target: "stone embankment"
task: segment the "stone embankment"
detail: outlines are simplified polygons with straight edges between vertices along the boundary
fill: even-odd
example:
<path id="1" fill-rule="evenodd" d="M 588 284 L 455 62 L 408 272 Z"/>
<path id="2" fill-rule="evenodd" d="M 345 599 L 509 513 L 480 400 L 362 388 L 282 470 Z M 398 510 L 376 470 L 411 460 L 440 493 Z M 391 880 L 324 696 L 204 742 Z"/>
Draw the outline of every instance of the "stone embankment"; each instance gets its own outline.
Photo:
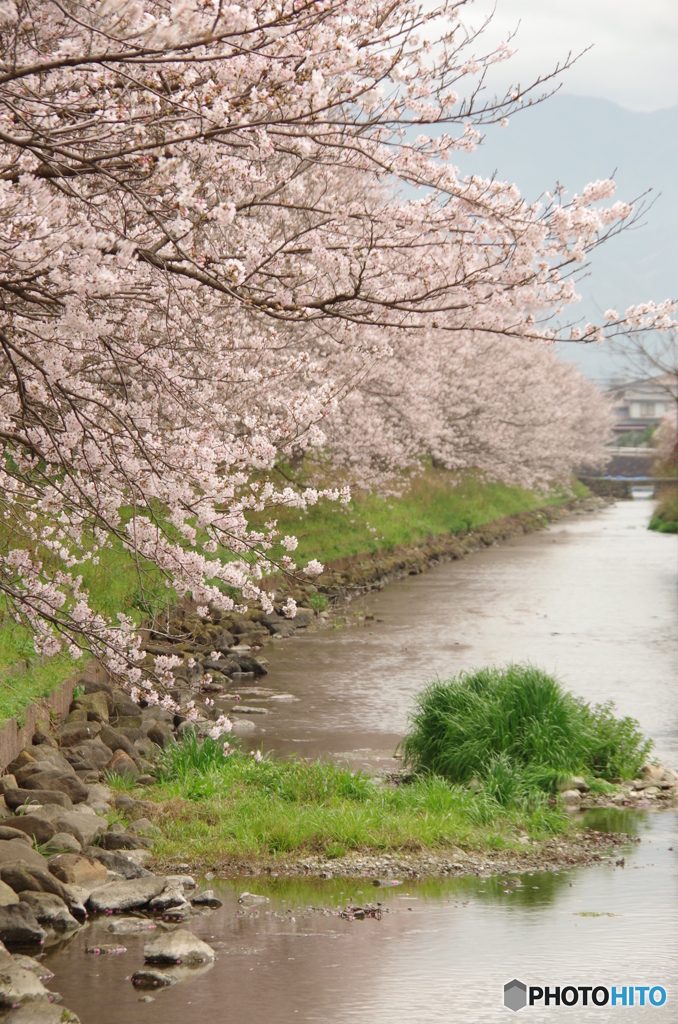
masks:
<path id="1" fill-rule="evenodd" d="M 76 697 L 67 720 L 52 733 L 46 725 L 38 726 L 30 745 L 22 749 L 0 777 L 0 1013 L 8 1024 L 47 1024 L 78 1020 L 72 1013 L 53 1003 L 57 995 L 45 985 L 54 976 L 29 954 L 69 940 L 92 915 L 127 915 L 110 920 L 111 943 L 86 949 L 90 953 L 124 952 L 119 936 L 131 931 L 153 930 L 153 936 L 143 949 L 146 966 L 140 964 L 132 979 L 137 987 L 168 986 L 190 977 L 195 966 L 215 959 L 213 950 L 179 925 L 195 916 L 207 914 L 222 904 L 212 891 L 198 892 L 195 880 L 188 874 L 158 875 L 145 868 L 155 828 L 147 814 L 152 816 L 157 805 L 122 794 L 117 795 L 101 781 L 115 774 L 143 783 L 153 781 L 151 760 L 161 746 L 147 737 L 155 733 L 160 741 L 172 726 L 161 708 L 139 708 L 124 692 L 90 680 L 84 693 Z M 128 827 L 107 820 L 114 809 L 131 819 Z"/>

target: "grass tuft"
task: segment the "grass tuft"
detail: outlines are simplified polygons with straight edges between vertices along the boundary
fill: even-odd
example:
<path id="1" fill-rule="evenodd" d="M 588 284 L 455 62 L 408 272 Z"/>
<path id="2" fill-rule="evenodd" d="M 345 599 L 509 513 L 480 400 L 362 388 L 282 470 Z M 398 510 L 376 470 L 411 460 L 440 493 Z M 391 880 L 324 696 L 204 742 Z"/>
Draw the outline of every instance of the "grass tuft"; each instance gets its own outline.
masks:
<path id="1" fill-rule="evenodd" d="M 511 806 L 527 800 L 538 804 L 540 795 L 554 792 L 559 781 L 574 774 L 605 780 L 635 777 L 646 760 L 653 743 L 643 738 L 634 719 L 615 717 L 613 703 L 592 706 L 564 691 L 557 679 L 530 665 L 509 665 L 504 668 L 486 668 L 473 672 L 464 672 L 449 681 L 432 683 L 418 698 L 411 720 L 411 731 L 402 744 L 404 758 L 416 771 L 433 774 L 461 786 L 477 779 L 486 794 L 502 806 Z"/>

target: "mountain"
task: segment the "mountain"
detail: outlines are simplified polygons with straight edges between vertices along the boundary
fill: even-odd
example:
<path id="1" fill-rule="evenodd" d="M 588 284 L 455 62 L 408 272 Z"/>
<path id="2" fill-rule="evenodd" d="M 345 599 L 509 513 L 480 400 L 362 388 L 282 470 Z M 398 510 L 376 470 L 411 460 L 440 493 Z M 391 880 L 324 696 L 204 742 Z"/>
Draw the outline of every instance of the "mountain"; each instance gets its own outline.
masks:
<path id="1" fill-rule="evenodd" d="M 616 198 L 630 202 L 651 189 L 648 200 L 654 203 L 638 225 L 606 243 L 591 258 L 591 274 L 577 286 L 584 299 L 573 314 L 586 320 L 600 319 L 601 312 L 611 307 L 622 311 L 632 303 L 678 297 L 678 107 L 648 113 L 628 111 L 606 100 L 559 94 L 513 117 L 507 129 L 491 126 L 482 145 L 473 154 L 460 154 L 454 159 L 462 172 L 496 176 L 516 183 L 525 197 L 533 201 L 560 182 L 571 196 L 590 181 L 614 176 L 618 186 Z M 589 376 L 604 377 L 614 371 L 614 361 L 605 348 L 576 348 L 563 345 L 563 358 L 574 359 Z"/>

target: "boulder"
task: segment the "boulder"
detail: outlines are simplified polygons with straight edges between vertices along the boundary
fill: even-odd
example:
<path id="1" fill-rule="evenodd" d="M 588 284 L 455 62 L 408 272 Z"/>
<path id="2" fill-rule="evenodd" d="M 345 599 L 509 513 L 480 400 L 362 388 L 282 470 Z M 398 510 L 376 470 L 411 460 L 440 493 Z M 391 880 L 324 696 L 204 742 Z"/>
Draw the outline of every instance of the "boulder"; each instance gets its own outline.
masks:
<path id="1" fill-rule="evenodd" d="M 19 902 L 19 898 L 12 888 L 4 882 L 0 881 L 0 906 L 7 906 L 15 904 Z"/>
<path id="2" fill-rule="evenodd" d="M 65 853 L 52 856 L 48 862 L 48 867 L 51 874 L 64 883 L 85 887 L 106 884 L 108 880 L 108 872 L 106 867 L 99 861 L 84 856 L 71 853 Z"/>
<path id="3" fill-rule="evenodd" d="M 67 853 L 74 854 L 79 854 L 82 848 L 78 840 L 72 835 L 68 833 L 60 832 L 55 834 L 51 840 L 42 847 L 42 851 L 45 856 L 50 856 Z"/>
<path id="4" fill-rule="evenodd" d="M 156 913 L 164 913 L 168 910 L 179 907 L 186 907 L 188 902 L 181 888 L 177 886 L 166 886 L 162 893 L 152 899 L 147 906 L 149 910 Z"/>
<path id="5" fill-rule="evenodd" d="M 46 981 L 50 980 L 54 977 L 54 973 L 48 968 L 37 960 L 27 955 L 16 953 L 11 956 L 14 963 L 22 968 L 31 972 L 41 981 Z"/>
<path id="6" fill-rule="evenodd" d="M 86 713 L 87 720 L 104 724 L 109 722 L 109 713 L 113 705 L 113 699 L 106 694 L 104 690 L 93 693 L 79 695 L 73 702 L 71 706 L 72 710 L 84 710 Z"/>
<path id="7" fill-rule="evenodd" d="M 168 743 L 170 742 L 170 729 L 167 723 L 163 722 L 154 722 L 147 734 L 148 739 L 162 748 Z"/>
<path id="8" fill-rule="evenodd" d="M 238 900 L 239 903 L 244 906 L 255 906 L 269 903 L 269 898 L 258 894 L 251 893 L 245 890 L 240 896 Z"/>
<path id="9" fill-rule="evenodd" d="M 138 706 L 125 691 L 120 688 L 115 688 L 113 692 L 113 709 L 110 717 L 127 717 L 136 716 L 141 714 L 141 710 Z"/>
<path id="10" fill-rule="evenodd" d="M 32 841 L 28 835 L 21 830 L 5 825 L 0 825 L 0 841 L 10 841 L 16 839 L 22 840 L 32 847 Z"/>
<path id="11" fill-rule="evenodd" d="M 578 805 L 581 801 L 581 792 L 577 789 L 568 789 L 560 793 L 561 798 L 565 804 L 573 806 Z"/>
<path id="12" fill-rule="evenodd" d="M 34 734 L 32 738 L 32 745 L 37 746 L 42 745 L 53 748 L 58 749 L 58 745 L 54 739 L 51 733 L 50 727 L 48 722 L 43 721 L 38 723 L 35 727 Z"/>
<path id="13" fill-rule="evenodd" d="M 19 900 L 30 907 L 39 923 L 59 932 L 64 932 L 77 929 L 79 925 L 75 918 L 71 915 L 65 902 L 59 897 L 51 893 L 28 891 L 19 893 Z"/>
<path id="14" fill-rule="evenodd" d="M 0 876 L 5 883 L 17 893 L 27 891 L 49 893 L 59 896 L 64 902 L 70 905 L 70 900 L 62 884 L 47 868 L 45 861 L 41 867 L 20 860 L 4 865 L 0 868 Z"/>
<path id="15" fill-rule="evenodd" d="M 62 725 L 69 725 L 75 723 L 83 723 L 87 722 L 87 712 L 83 709 L 76 709 L 71 711 L 64 719 Z"/>
<path id="16" fill-rule="evenodd" d="M 175 930 L 156 934 L 144 944 L 144 958 L 147 963 L 172 963 L 191 964 L 206 963 L 215 959 L 215 952 L 208 944 L 198 938 L 188 930 L 179 928 Z"/>
<path id="17" fill-rule="evenodd" d="M 212 890 L 206 890 L 191 898 L 191 903 L 197 906 L 205 906 L 213 909 L 217 909 L 223 906 L 223 902 L 218 898 Z"/>
<path id="18" fill-rule="evenodd" d="M 58 728 L 54 735 L 56 740 L 60 747 L 70 747 L 95 738 L 101 730 L 101 725 L 96 722 L 75 722 L 73 723 L 66 723 Z"/>
<path id="19" fill-rule="evenodd" d="M 563 793 L 570 790 L 576 790 L 582 793 L 589 792 L 590 787 L 584 778 L 580 776 L 572 776 L 558 784 L 557 788 L 559 792 Z"/>
<path id="20" fill-rule="evenodd" d="M 294 624 L 297 629 L 306 628 L 313 622 L 315 615 L 312 609 L 302 607 L 298 607 L 295 616 L 293 620 Z"/>
<path id="21" fill-rule="evenodd" d="M 34 1002 L 11 1010 L 3 1020 L 3 1024 L 80 1024 L 80 1020 L 73 1012 L 62 1006 L 47 1002 Z"/>
<path id="22" fill-rule="evenodd" d="M 36 763 L 37 759 L 33 751 L 24 747 L 14 759 L 14 760 L 7 765 L 6 770 L 9 774 L 14 774 L 15 771 L 23 767 L 27 764 L 32 764 Z M 35 754 L 38 754 L 36 749 Z"/>
<path id="23" fill-rule="evenodd" d="M 127 829 L 128 834 L 144 836 L 150 836 L 158 833 L 158 829 L 148 818 L 144 817 L 131 822 Z"/>
<path id="24" fill-rule="evenodd" d="M 65 812 L 53 817 L 51 823 L 57 833 L 65 832 L 75 837 L 82 847 L 91 845 L 98 836 L 106 831 L 106 821 L 92 812 L 91 814 L 80 813 L 74 809 L 70 812 Z M 86 805 L 78 805 L 84 809 Z"/>
<path id="25" fill-rule="evenodd" d="M 118 912 L 134 910 L 145 906 L 163 891 L 166 883 L 164 877 L 150 876 L 134 879 L 109 883 L 95 890 L 89 898 L 88 905 L 93 912 Z"/>
<path id="26" fill-rule="evenodd" d="M 135 779 L 139 774 L 138 769 L 133 759 L 123 750 L 119 749 L 113 755 L 105 767 L 105 771 L 123 778 L 128 778 Z"/>
<path id="27" fill-rule="evenodd" d="M 25 840 L 0 840 L 0 868 L 4 865 L 20 860 L 37 867 L 44 867 L 46 863 L 44 859 Z"/>
<path id="28" fill-rule="evenodd" d="M 44 817 L 33 814 L 17 815 L 12 820 L 13 826 L 28 835 L 34 837 L 36 844 L 41 845 L 47 842 L 53 837 L 57 830 L 51 822 Z"/>
<path id="29" fill-rule="evenodd" d="M 38 943 L 42 943 L 47 936 L 45 930 L 40 926 L 31 909 L 26 903 L 18 903 L 10 906 L 0 907 L 0 940 L 5 943 L 18 945 Z"/>
<path id="30" fill-rule="evenodd" d="M 86 740 L 71 747 L 68 752 L 69 758 L 83 766 L 93 769 L 99 770 L 103 768 L 111 758 L 113 751 L 98 737 L 91 740 Z"/>
<path id="31" fill-rule="evenodd" d="M 66 794 L 73 804 L 83 802 L 87 799 L 87 787 L 80 781 L 72 770 L 69 773 L 47 769 L 33 774 L 23 782 L 24 788 L 29 790 L 48 791 L 58 791 Z"/>
<path id="32" fill-rule="evenodd" d="M 31 971 L 26 970 L 9 957 L 0 959 L 0 1006 L 5 1009 L 15 1007 L 21 1004 L 41 1001 L 48 1002 L 51 995 L 36 975 Z M 32 1020 L 33 1016 L 28 1016 L 26 1020 Z"/>
<path id="33" fill-rule="evenodd" d="M 88 858 L 99 861 L 108 871 L 112 871 L 126 879 L 134 879 L 144 877 L 153 877 L 152 873 L 140 865 L 136 864 L 120 853 L 89 846 L 83 852 Z"/>
<path id="34" fill-rule="evenodd" d="M 252 672 L 257 676 L 268 675 L 267 670 L 265 666 L 254 657 L 246 653 L 239 654 L 236 649 L 235 653 L 241 672 Z"/>
<path id="35" fill-rule="evenodd" d="M 132 758 L 136 757 L 136 752 L 132 742 L 124 733 L 112 728 L 109 724 L 102 727 L 99 738 L 113 753 L 118 750 L 122 750 Z"/>
<path id="36" fill-rule="evenodd" d="M 15 811 L 24 806 L 51 804 L 57 804 L 66 809 L 71 809 L 73 805 L 68 795 L 60 790 L 43 790 L 18 788 L 7 791 L 4 797 L 6 805 L 11 809 Z"/>
<path id="37" fill-rule="evenodd" d="M 180 874 L 176 875 L 170 875 L 166 876 L 167 886 L 178 887 L 184 891 L 188 889 L 193 889 L 197 888 L 197 884 L 193 876 Z"/>
<path id="38" fill-rule="evenodd" d="M 112 832 L 110 831 L 103 834 L 101 841 L 101 846 L 108 851 L 133 850 L 146 849 L 150 841 L 142 837 L 133 835 L 127 832 Z"/>
<path id="39" fill-rule="evenodd" d="M 0 793 L 4 794 L 5 790 L 9 789 L 13 789 L 17 788 L 17 782 L 15 776 L 11 774 L 8 774 L 0 777 Z"/>
<path id="40" fill-rule="evenodd" d="M 170 972 L 145 968 L 136 971 L 132 976 L 132 982 L 136 987 L 144 989 L 149 989 L 174 986 L 177 982 L 176 977 Z"/>

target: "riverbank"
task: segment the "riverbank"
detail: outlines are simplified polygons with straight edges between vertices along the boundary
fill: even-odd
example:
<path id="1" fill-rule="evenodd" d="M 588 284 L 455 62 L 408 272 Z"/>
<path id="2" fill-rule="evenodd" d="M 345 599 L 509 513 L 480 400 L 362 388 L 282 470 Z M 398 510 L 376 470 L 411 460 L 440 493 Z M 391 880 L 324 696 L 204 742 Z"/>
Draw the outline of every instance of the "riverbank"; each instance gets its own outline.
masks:
<path id="1" fill-rule="evenodd" d="M 300 564 L 315 557 L 328 566 L 319 586 L 279 580 L 270 581 L 284 596 L 293 596 L 314 614 L 346 589 L 347 579 L 359 587 L 379 569 L 383 579 L 420 569 L 437 557 L 459 557 L 497 539 L 509 529 L 520 529 L 509 521 L 518 516 L 524 532 L 547 524 L 537 512 L 548 501 L 548 509 L 567 509 L 588 492 L 574 480 L 571 493 L 558 492 L 547 499 L 533 492 L 430 469 L 415 478 L 401 496 L 384 499 L 368 494 L 356 495 L 347 506 L 323 501 L 303 515 L 297 510 L 281 510 L 277 524 L 282 534 L 297 534 L 299 543 L 295 556 Z M 117 542 L 96 551 L 96 563 L 86 558 L 80 569 L 93 609 L 113 619 L 120 610 L 140 623 L 149 613 L 165 624 L 178 611 L 174 597 L 158 573 L 135 561 Z M 85 667 L 66 656 L 44 659 L 35 656 L 32 633 L 17 622 L 0 601 L 0 722 L 21 717 L 25 708 L 53 693 L 66 679 Z M 47 564 L 59 562 L 52 552 L 40 549 L 38 555 Z M 139 570 L 144 588 L 142 596 Z"/>

